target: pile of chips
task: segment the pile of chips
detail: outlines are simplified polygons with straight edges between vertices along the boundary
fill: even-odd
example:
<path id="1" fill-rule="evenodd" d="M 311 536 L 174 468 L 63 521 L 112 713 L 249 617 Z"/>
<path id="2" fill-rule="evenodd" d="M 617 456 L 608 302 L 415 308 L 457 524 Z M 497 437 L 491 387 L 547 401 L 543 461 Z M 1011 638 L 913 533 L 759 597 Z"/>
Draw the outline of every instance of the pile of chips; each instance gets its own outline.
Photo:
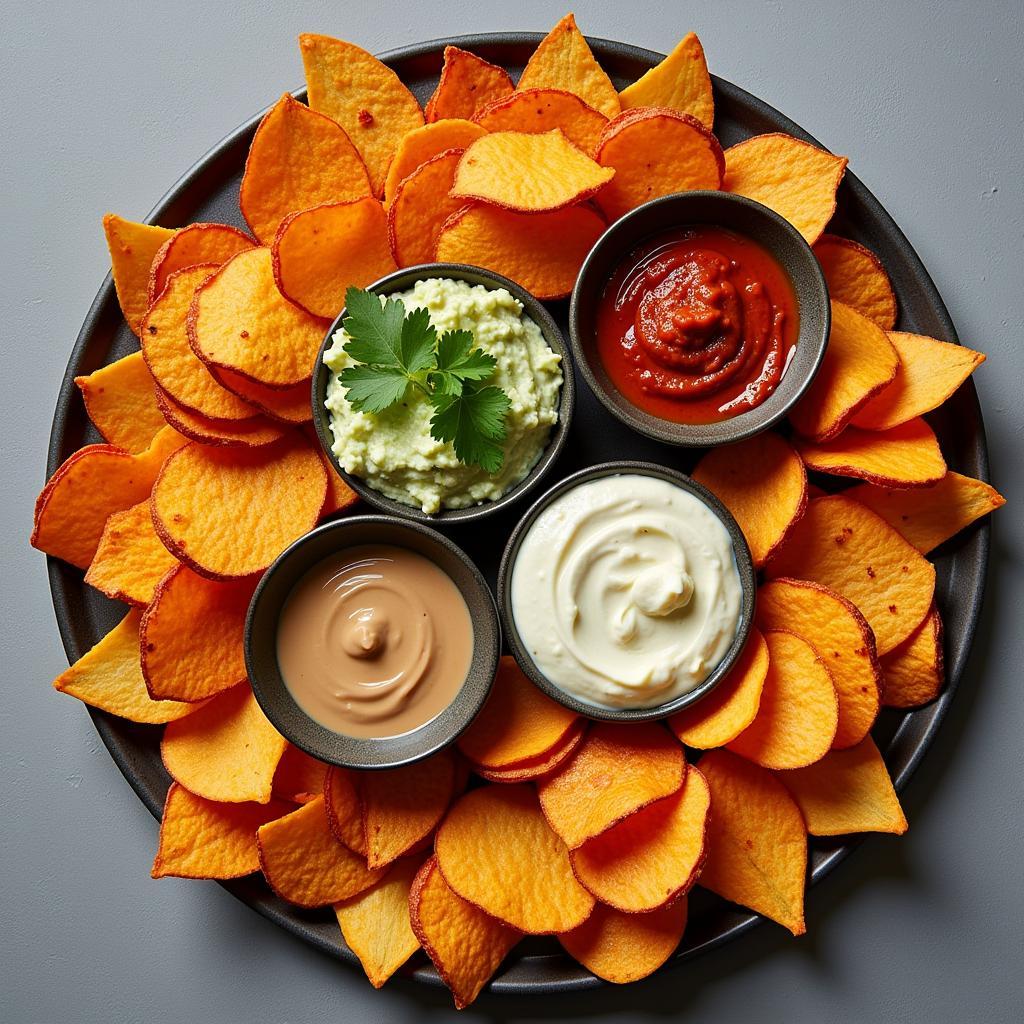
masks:
<path id="1" fill-rule="evenodd" d="M 175 230 L 105 218 L 117 297 L 142 350 L 77 380 L 89 415 L 106 442 L 81 448 L 58 469 L 37 500 L 33 545 L 86 571 L 86 582 L 132 607 L 121 623 L 54 683 L 57 689 L 130 721 L 165 726 L 160 753 L 170 778 L 153 875 L 227 879 L 261 871 L 276 894 L 299 907 L 332 907 L 347 942 L 377 987 L 422 947 L 462 1007 L 471 1003 L 522 935 L 550 935 L 593 973 L 618 984 L 647 976 L 674 952 L 686 926 L 688 890 L 696 883 L 801 934 L 809 837 L 906 830 L 905 818 L 870 730 L 882 706 L 913 708 L 935 698 L 943 684 L 942 635 L 929 552 L 1004 501 L 988 484 L 949 471 L 925 416 L 952 394 L 985 357 L 969 349 L 895 330 L 897 300 L 879 259 L 853 241 L 824 234 L 847 161 L 783 134 L 759 135 L 723 152 L 713 134 L 712 90 L 699 40 L 689 34 L 663 62 L 618 94 L 568 15 L 540 44 L 518 82 L 473 54 L 448 46 L 439 84 L 424 110 L 392 71 L 357 46 L 320 36 L 301 37 L 310 105 L 285 95 L 262 120 L 251 145 L 239 201 L 251 235 L 223 224 L 194 224 Z M 505 658 L 487 706 L 454 748 L 403 770 L 357 773 L 321 764 L 285 742 L 264 716 L 245 677 L 243 619 L 258 577 L 287 544 L 355 500 L 310 437 L 309 379 L 318 345 L 348 286 L 363 286 L 396 267 L 436 259 L 474 263 L 510 276 L 544 299 L 567 295 L 587 251 L 609 221 L 654 196 L 695 188 L 724 188 L 759 200 L 789 219 L 815 248 L 833 299 L 832 331 L 823 367 L 783 434 L 769 433 L 704 455 L 693 474 L 734 512 L 761 573 L 756 626 L 739 661 L 709 697 L 663 724 L 592 724 L 546 698 Z M 807 470 L 860 482 L 833 495 L 808 482 Z"/>

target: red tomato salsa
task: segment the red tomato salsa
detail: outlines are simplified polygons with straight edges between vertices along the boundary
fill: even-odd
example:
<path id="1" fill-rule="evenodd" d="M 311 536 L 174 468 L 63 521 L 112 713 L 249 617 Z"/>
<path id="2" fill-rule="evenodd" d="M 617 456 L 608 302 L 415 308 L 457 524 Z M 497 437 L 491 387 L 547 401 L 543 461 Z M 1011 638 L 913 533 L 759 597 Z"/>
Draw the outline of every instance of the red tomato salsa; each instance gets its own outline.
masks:
<path id="1" fill-rule="evenodd" d="M 630 254 L 612 274 L 598 306 L 598 352 L 612 383 L 632 404 L 657 417 L 682 423 L 710 423 L 727 419 L 760 405 L 777 387 L 794 352 L 799 325 L 797 301 L 788 275 L 767 251 L 754 241 L 727 229 L 702 224 L 658 236 Z"/>

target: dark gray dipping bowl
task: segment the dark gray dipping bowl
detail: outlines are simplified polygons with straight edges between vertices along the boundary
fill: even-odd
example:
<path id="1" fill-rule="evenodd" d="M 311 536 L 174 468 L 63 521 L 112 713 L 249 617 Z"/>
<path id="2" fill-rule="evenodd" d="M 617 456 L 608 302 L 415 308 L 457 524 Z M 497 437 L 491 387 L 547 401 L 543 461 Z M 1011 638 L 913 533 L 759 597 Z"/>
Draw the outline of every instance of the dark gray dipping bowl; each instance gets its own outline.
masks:
<path id="1" fill-rule="evenodd" d="M 428 527 L 383 516 L 356 516 L 323 524 L 296 541 L 280 555 L 263 576 L 250 603 L 244 637 L 246 667 L 256 699 L 274 727 L 292 743 L 317 759 L 348 768 L 369 769 L 394 768 L 421 760 L 451 743 L 473 720 L 490 693 L 501 649 L 501 632 L 496 605 L 487 584 L 470 559 L 449 540 Z M 474 650 L 467 677 L 452 703 L 442 713 L 416 730 L 394 737 L 366 739 L 334 732 L 308 716 L 293 699 L 280 673 L 276 651 L 277 625 L 281 610 L 295 585 L 312 566 L 344 549 L 363 544 L 388 544 L 405 547 L 433 561 L 453 580 L 467 603 L 474 630 Z"/>
<path id="2" fill-rule="evenodd" d="M 692 705 L 712 691 L 738 658 L 747 640 L 754 617 L 756 594 L 756 575 L 749 549 L 741 530 L 732 515 L 711 492 L 684 474 L 652 463 L 621 461 L 592 466 L 566 477 L 537 500 L 526 513 L 514 530 L 505 548 L 499 570 L 497 592 L 507 641 L 516 660 L 525 673 L 540 689 L 557 702 L 586 717 L 599 720 L 637 722 L 663 718 Z M 523 539 L 540 514 L 555 500 L 578 485 L 600 478 L 628 474 L 646 475 L 664 480 L 694 495 L 712 510 L 723 523 L 731 539 L 742 590 L 739 621 L 736 634 L 724 657 L 707 678 L 691 691 L 663 704 L 644 708 L 617 708 L 584 701 L 567 692 L 546 676 L 535 663 L 517 630 L 511 602 L 511 583 L 514 564 Z"/>
<path id="3" fill-rule="evenodd" d="M 826 350 L 830 326 L 830 302 L 823 273 L 809 245 L 792 225 L 773 211 L 751 199 L 719 191 L 694 191 L 663 196 L 632 210 L 606 230 L 586 258 L 572 293 L 569 318 L 573 355 L 585 380 L 606 409 L 629 427 L 653 439 L 685 447 L 705 447 L 736 442 L 765 430 L 781 419 L 801 397 L 817 373 Z M 683 424 L 657 417 L 637 407 L 615 387 L 604 367 L 597 349 L 596 321 L 600 299 L 612 273 L 638 246 L 662 233 L 693 225 L 712 225 L 732 230 L 757 242 L 772 255 L 790 278 L 797 300 L 800 321 L 795 353 L 776 390 L 760 406 L 715 424 Z"/>
<path id="4" fill-rule="evenodd" d="M 499 499 L 460 509 L 445 509 L 433 514 L 424 513 L 419 507 L 407 505 L 387 497 L 371 487 L 364 479 L 346 472 L 332 451 L 333 435 L 325 402 L 331 372 L 322 359 L 347 313 L 343 310 L 331 325 L 319 350 L 312 377 L 312 402 L 313 422 L 324 454 L 350 487 L 368 504 L 381 512 L 425 523 L 453 524 L 478 520 L 495 513 L 521 498 L 534 489 L 558 458 L 568 437 L 574 407 L 575 387 L 570 350 L 561 331 L 544 305 L 531 294 L 511 280 L 485 269 L 463 264 L 433 263 L 405 268 L 386 276 L 369 286 L 368 290 L 384 295 L 406 290 L 422 279 L 440 277 L 462 280 L 491 289 L 504 288 L 523 304 L 525 314 L 537 324 L 548 346 L 562 358 L 563 381 L 559 401 L 558 419 L 551 430 L 546 449 L 529 474 Z"/>

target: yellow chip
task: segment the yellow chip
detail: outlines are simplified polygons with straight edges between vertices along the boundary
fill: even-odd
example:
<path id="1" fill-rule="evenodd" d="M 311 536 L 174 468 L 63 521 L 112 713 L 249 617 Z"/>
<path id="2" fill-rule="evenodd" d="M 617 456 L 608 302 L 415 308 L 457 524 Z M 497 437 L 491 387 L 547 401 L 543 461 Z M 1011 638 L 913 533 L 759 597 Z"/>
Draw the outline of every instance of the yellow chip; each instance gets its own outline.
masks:
<path id="1" fill-rule="evenodd" d="M 474 54 L 453 46 L 446 46 L 444 50 L 444 61 L 437 88 L 425 104 L 424 115 L 427 122 L 450 118 L 462 118 L 471 119 L 488 105 L 513 91 L 513 83 L 506 70 L 491 64 Z"/>
<path id="2" fill-rule="evenodd" d="M 528 89 L 515 92 L 491 104 L 479 112 L 474 119 L 487 132 L 514 131 L 532 133 L 544 133 L 558 128 L 571 143 L 590 157 L 595 153 L 603 131 L 609 119 L 572 93 L 558 89 Z"/>
<path id="3" fill-rule="evenodd" d="M 822 268 L 831 298 L 847 305 L 874 322 L 884 331 L 891 331 L 896 322 L 897 310 L 896 298 L 889 278 L 881 262 L 873 252 L 855 241 L 826 233 L 814 245 L 814 252 Z"/>
<path id="4" fill-rule="evenodd" d="M 453 149 L 437 155 L 420 166 L 401 182 L 388 209 L 388 229 L 391 251 L 395 261 L 401 267 L 433 261 L 440 233 L 447 219 L 462 208 L 462 201 L 451 197 L 449 193 L 463 150 Z"/>
<path id="5" fill-rule="evenodd" d="M 193 223 L 178 231 L 162 245 L 153 260 L 150 272 L 148 295 L 150 305 L 163 290 L 171 274 L 190 267 L 205 264 L 220 265 L 236 254 L 257 244 L 255 240 L 235 227 L 217 223 Z"/>
<path id="6" fill-rule="evenodd" d="M 81 391 L 87 414 L 107 443 L 136 454 L 146 449 L 156 434 L 164 425 L 164 419 L 157 405 L 154 381 L 141 353 L 136 352 L 124 357 L 87 375 L 75 377 L 75 383 Z"/>
<path id="7" fill-rule="evenodd" d="M 150 269 L 157 251 L 176 233 L 171 229 L 128 221 L 114 214 L 108 213 L 103 217 L 103 225 L 112 266 L 112 275 L 119 304 L 126 320 L 134 333 L 139 334 L 140 326 L 149 304 L 148 290 Z"/>
<path id="8" fill-rule="evenodd" d="M 915 632 L 881 660 L 883 679 L 883 702 L 886 706 L 902 708 L 918 707 L 936 698 L 941 691 L 945 681 L 943 634 L 942 622 L 938 610 L 934 607 Z"/>
<path id="9" fill-rule="evenodd" d="M 618 95 L 623 110 L 641 107 L 664 107 L 692 115 L 708 129 L 712 128 L 714 116 L 714 103 L 712 85 L 702 46 L 696 34 L 691 31 L 681 40 L 667 57 Z"/>
<path id="10" fill-rule="evenodd" d="M 384 191 L 385 202 L 392 202 L 402 181 L 415 170 L 432 158 L 451 149 L 464 149 L 491 130 L 467 119 L 452 118 L 433 121 L 412 130 L 403 137 L 388 171 Z"/>

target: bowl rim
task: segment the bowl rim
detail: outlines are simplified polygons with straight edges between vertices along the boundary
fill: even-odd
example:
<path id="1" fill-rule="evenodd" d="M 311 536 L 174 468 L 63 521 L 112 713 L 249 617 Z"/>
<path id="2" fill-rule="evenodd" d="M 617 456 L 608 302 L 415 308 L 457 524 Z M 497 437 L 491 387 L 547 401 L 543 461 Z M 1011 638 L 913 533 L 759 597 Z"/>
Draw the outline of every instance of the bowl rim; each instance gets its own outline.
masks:
<path id="1" fill-rule="evenodd" d="M 489 287 L 507 289 L 523 306 L 524 312 L 537 324 L 548 346 L 561 357 L 562 381 L 558 402 L 558 416 L 539 459 L 524 478 L 500 497 L 461 509 L 442 509 L 436 513 L 426 513 L 416 506 L 406 505 L 382 494 L 361 478 L 347 472 L 333 452 L 330 416 L 323 406 L 322 396 L 326 394 L 330 370 L 324 362 L 324 356 L 346 314 L 344 307 L 331 323 L 318 350 L 311 382 L 312 419 L 321 451 L 342 478 L 366 503 L 379 512 L 426 524 L 453 525 L 481 520 L 502 510 L 535 489 L 560 457 L 568 439 L 575 406 L 574 363 L 572 349 L 554 318 L 541 301 L 517 283 L 495 272 L 468 264 L 433 262 L 401 268 L 384 276 L 367 286 L 367 290 L 387 295 L 402 290 L 420 280 L 432 277 L 447 277 Z"/>
<path id="2" fill-rule="evenodd" d="M 806 393 L 821 367 L 827 349 L 831 323 L 831 305 L 825 277 L 811 247 L 794 225 L 770 208 L 748 197 L 719 190 L 694 190 L 663 195 L 638 206 L 612 223 L 594 244 L 583 262 L 570 298 L 569 335 L 574 361 L 587 385 L 604 409 L 631 429 L 652 439 L 680 447 L 702 448 L 734 443 L 756 435 L 776 425 Z M 689 220 L 684 210 L 687 206 L 716 203 L 745 209 L 748 214 L 768 222 L 785 235 L 801 262 L 801 273 L 807 276 L 821 330 L 804 339 L 804 325 L 810 321 L 801 313 L 797 352 L 802 355 L 787 366 L 786 377 L 796 373 L 800 380 L 783 401 L 773 402 L 778 389 L 761 405 L 724 420 L 707 424 L 689 424 L 656 417 L 625 399 L 627 409 L 615 403 L 590 364 L 580 325 L 581 311 L 605 281 L 591 281 L 597 265 L 609 248 L 617 248 L 620 260 L 652 237 L 692 223 L 709 223 L 705 219 Z M 665 209 L 666 222 L 658 227 L 631 237 L 632 226 L 655 209 Z M 778 253 L 757 233 L 731 228 L 765 247 L 799 289 Z M 683 207 L 681 215 L 668 212 Z M 800 353 L 810 348 L 810 357 Z"/>
<path id="3" fill-rule="evenodd" d="M 584 468 L 565 477 L 535 501 L 515 526 L 504 549 L 499 569 L 497 588 L 498 602 L 506 641 L 521 669 L 544 693 L 564 706 L 588 718 L 604 721 L 637 722 L 662 719 L 698 702 L 714 690 L 742 653 L 753 625 L 756 603 L 757 577 L 749 547 L 738 523 L 721 501 L 709 490 L 682 472 L 652 462 L 621 460 L 607 462 Z M 511 598 L 511 583 L 515 561 L 524 538 L 541 513 L 555 500 L 578 485 L 610 476 L 635 474 L 650 476 L 668 481 L 701 500 L 716 514 L 730 535 L 741 586 L 740 617 L 732 644 L 708 677 L 690 691 L 662 704 L 643 708 L 617 708 L 594 704 L 578 698 L 564 690 L 546 676 L 535 663 L 520 635 L 515 621 Z"/>

